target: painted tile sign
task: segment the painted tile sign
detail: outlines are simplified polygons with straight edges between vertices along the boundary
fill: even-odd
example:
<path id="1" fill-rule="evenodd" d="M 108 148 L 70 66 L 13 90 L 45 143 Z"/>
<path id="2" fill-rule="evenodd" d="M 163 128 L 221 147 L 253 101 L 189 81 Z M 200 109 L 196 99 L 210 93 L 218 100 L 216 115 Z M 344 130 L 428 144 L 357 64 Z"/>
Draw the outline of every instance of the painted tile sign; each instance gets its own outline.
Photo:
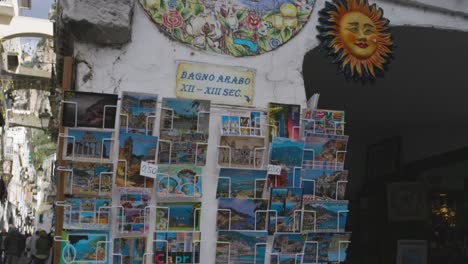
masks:
<path id="1" fill-rule="evenodd" d="M 253 103 L 254 90 L 255 70 L 250 68 L 198 63 L 180 61 L 177 68 L 176 87 L 176 96 L 180 98 L 201 99 L 211 100 L 214 103 L 236 105 L 251 106 Z"/>
<path id="2" fill-rule="evenodd" d="M 189 1 L 183 0 L 139 0 L 148 15 L 158 26 L 161 30 L 174 39 L 198 49 L 239 57 L 259 55 L 275 49 L 292 39 L 306 24 L 311 14 L 316 0 L 193 0 Z"/>

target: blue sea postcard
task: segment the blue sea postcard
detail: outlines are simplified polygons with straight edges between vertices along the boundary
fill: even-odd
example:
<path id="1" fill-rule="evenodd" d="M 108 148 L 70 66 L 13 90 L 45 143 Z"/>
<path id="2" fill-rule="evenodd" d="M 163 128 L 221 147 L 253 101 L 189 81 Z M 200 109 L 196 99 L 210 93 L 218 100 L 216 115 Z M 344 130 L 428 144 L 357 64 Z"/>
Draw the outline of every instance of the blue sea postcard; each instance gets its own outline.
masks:
<path id="1" fill-rule="evenodd" d="M 229 198 L 219 198 L 218 201 L 217 226 L 218 230 L 265 230 L 266 228 L 265 223 L 268 215 L 266 211 L 268 208 L 268 199 L 251 199 Z"/>
<path id="2" fill-rule="evenodd" d="M 348 178 L 348 171 L 346 170 L 343 171 L 319 169 L 304 169 L 302 173 L 302 186 L 304 189 L 304 193 L 305 199 L 312 200 L 344 200 L 345 198 L 347 184 Z"/>
<path id="3" fill-rule="evenodd" d="M 161 231 L 200 231 L 201 202 L 172 202 L 170 203 L 158 203 L 158 208 L 156 214 L 156 230 Z"/>
<path id="4" fill-rule="evenodd" d="M 216 250 L 216 259 L 217 263 L 243 264 L 245 263 L 264 264 L 265 260 L 266 248 L 268 233 L 265 231 L 219 231 Z"/>
<path id="5" fill-rule="evenodd" d="M 110 197 L 112 188 L 112 178 L 113 164 L 109 163 L 74 162 L 69 162 L 65 164 L 65 170 L 63 170 L 65 186 L 65 194 L 73 195 L 73 197 Z"/>
<path id="6" fill-rule="evenodd" d="M 121 96 L 122 96 L 122 100 L 120 114 L 120 128 L 125 132 L 149 135 L 152 135 L 153 131 L 157 103 L 158 95 L 141 93 L 137 93 L 124 91 Z"/>
<path id="7" fill-rule="evenodd" d="M 219 175 L 218 182 L 217 193 L 217 197 L 224 197 L 247 198 L 261 198 L 266 181 L 267 175 L 267 170 L 240 169 L 228 168 L 221 168 Z"/>
<path id="8" fill-rule="evenodd" d="M 118 169 L 116 177 L 116 185 L 120 187 L 142 187 L 151 188 L 153 183 L 152 179 L 148 179 L 145 177 L 140 175 L 140 166 L 142 161 L 150 162 L 154 163 L 155 159 L 158 141 L 159 137 L 128 133 L 120 133 L 119 138 L 119 156 Z"/>
<path id="9" fill-rule="evenodd" d="M 201 167 L 198 167 L 190 165 L 183 165 L 179 166 L 175 165 L 170 166 L 164 165 L 160 165 L 158 168 L 158 174 L 156 180 L 156 192 L 159 197 L 195 197 L 197 198 L 202 197 L 202 186 Z"/>
<path id="10" fill-rule="evenodd" d="M 305 142 L 304 161 L 303 168 L 322 169 L 326 169 L 343 170 L 345 161 L 348 138 L 348 136 L 342 135 L 311 134 L 310 134 L 303 138 Z"/>
<path id="11" fill-rule="evenodd" d="M 114 239 L 113 263 L 122 263 L 139 264 L 143 264 L 144 256 L 146 249 L 146 237 L 123 237 Z"/>
<path id="12" fill-rule="evenodd" d="M 154 263 L 172 263 L 168 261 L 170 259 L 175 263 L 199 263 L 201 232 L 170 232 L 158 231 L 154 233 L 153 247 L 153 251 Z M 167 252 L 169 255 L 165 256 Z"/>
<path id="13" fill-rule="evenodd" d="M 270 164 L 275 165 L 280 165 L 292 167 L 301 167 L 302 165 L 304 153 L 304 144 L 303 142 L 291 139 L 278 137 L 274 137 L 270 146 L 271 150 L 270 155 Z"/>
<path id="14" fill-rule="evenodd" d="M 94 130 L 74 129 L 69 128 L 67 131 L 67 137 L 65 138 L 66 144 L 65 143 L 64 159 L 83 160 L 91 160 L 89 159 L 98 160 L 107 160 L 111 159 L 111 148 L 113 144 L 113 133 L 111 132 L 98 131 Z"/>
<path id="15" fill-rule="evenodd" d="M 90 264 L 94 263 L 105 264 L 109 263 L 109 254 L 110 250 L 109 245 L 109 234 L 102 232 L 85 232 L 63 231 L 61 239 L 68 242 L 61 242 L 61 253 L 60 263 L 63 264 L 71 263 L 84 264 Z"/>
<path id="16" fill-rule="evenodd" d="M 199 100 L 175 98 L 163 98 L 161 116 L 161 139 L 166 139 L 164 131 L 171 130 L 175 130 L 178 134 L 182 134 L 195 131 L 203 133 L 206 135 L 206 139 L 208 138 L 209 122 L 210 115 L 209 114 L 211 104 L 209 100 Z"/>
<path id="17" fill-rule="evenodd" d="M 294 254 L 284 254 L 274 253 L 270 255 L 270 264 L 295 264 L 302 263 L 302 255 Z"/>
<path id="18" fill-rule="evenodd" d="M 316 212 L 316 228 L 318 232 L 344 232 L 346 224 L 348 212 L 349 211 L 348 206 L 349 206 L 348 201 L 309 201 L 304 203 L 304 210 L 311 210 Z"/>
<path id="19" fill-rule="evenodd" d="M 106 230 L 110 228 L 110 200 L 106 199 L 75 199 L 67 199 L 66 202 L 67 205 L 64 209 L 64 228 L 69 229 L 101 230 Z"/>
<path id="20" fill-rule="evenodd" d="M 307 241 L 313 243 L 307 243 L 304 249 L 304 263 L 329 263 L 342 262 L 346 260 L 347 250 L 350 244 L 351 233 L 330 233 L 309 233 L 307 236 Z"/>
<path id="21" fill-rule="evenodd" d="M 296 224 L 300 223 L 300 216 L 301 214 L 297 211 L 302 209 L 302 188 L 271 188 L 270 206 L 270 210 L 273 210 L 277 212 L 276 216 L 274 215 L 270 215 L 269 224 L 269 230 L 270 234 L 277 232 L 294 232 L 298 229 L 297 226 L 294 226 L 294 219 L 296 216 Z"/>
<path id="22" fill-rule="evenodd" d="M 302 252 L 306 238 L 306 234 L 296 233 L 275 233 L 273 237 L 272 253 L 289 254 L 297 254 Z"/>

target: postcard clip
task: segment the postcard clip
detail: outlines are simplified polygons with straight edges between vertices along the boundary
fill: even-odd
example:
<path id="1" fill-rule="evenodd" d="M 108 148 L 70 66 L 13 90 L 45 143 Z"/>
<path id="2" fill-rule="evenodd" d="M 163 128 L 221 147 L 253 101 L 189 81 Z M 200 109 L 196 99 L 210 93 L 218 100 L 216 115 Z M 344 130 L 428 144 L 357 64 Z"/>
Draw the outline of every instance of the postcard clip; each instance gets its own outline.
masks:
<path id="1" fill-rule="evenodd" d="M 174 122 L 175 111 L 171 108 L 161 107 L 161 118 L 163 118 L 163 111 L 170 111 L 171 113 L 171 124 L 170 128 L 172 131 Z"/>
<path id="2" fill-rule="evenodd" d="M 200 124 L 200 115 L 202 114 L 206 114 L 210 116 L 211 114 L 211 112 L 209 111 L 199 111 L 197 114 L 197 130 L 195 131 L 200 132 L 204 132 L 199 130 Z"/>
<path id="3" fill-rule="evenodd" d="M 231 247 L 230 242 L 224 241 L 216 241 L 216 245 L 220 244 L 223 245 L 227 245 L 228 249 L 227 256 L 227 262 L 225 263 L 230 264 L 231 262 Z M 216 258 L 218 258 L 217 256 Z"/>
<path id="4" fill-rule="evenodd" d="M 103 110 L 103 118 L 102 129 L 103 129 L 107 128 L 105 127 L 106 121 L 105 123 L 106 119 L 106 112 L 107 108 L 115 108 L 117 112 L 117 106 L 115 105 L 104 105 Z M 128 123 L 127 124 L 128 126 Z"/>
<path id="5" fill-rule="evenodd" d="M 70 136 L 63 133 L 60 133 L 59 135 L 59 139 L 61 138 L 66 139 L 64 138 L 71 139 L 72 139 L 72 151 L 71 156 L 72 154 L 72 160 L 75 160 L 75 140 L 76 140 L 74 136 Z M 67 152 L 68 139 L 67 142 L 64 142 L 64 146 L 65 150 L 63 156 L 64 154 L 64 159 L 70 159 L 67 156 Z"/>
<path id="6" fill-rule="evenodd" d="M 229 216 L 228 221 L 228 230 L 231 230 L 231 223 L 232 213 L 231 209 L 223 209 L 217 208 L 217 214 L 219 214 L 219 212 L 228 212 Z M 224 229 L 218 229 L 221 230 L 226 230 Z"/>
<path id="7" fill-rule="evenodd" d="M 161 146 L 162 144 L 160 143 L 164 143 L 169 144 L 168 163 L 166 164 L 171 164 L 172 160 L 171 161 L 172 155 L 172 150 L 173 142 L 169 140 L 165 140 L 159 139 L 157 148 L 158 150 L 156 154 L 156 159 L 158 162 L 159 163 L 164 163 L 160 161 Z"/>
<path id="8" fill-rule="evenodd" d="M 74 174 L 72 169 L 68 169 L 65 167 L 59 166 L 58 168 L 57 166 L 57 171 L 69 172 L 70 174 L 70 189 L 69 194 L 72 195 L 73 193 L 73 186 L 74 178 Z"/>
<path id="9" fill-rule="evenodd" d="M 304 261 L 305 256 L 307 251 L 306 252 L 307 245 L 314 245 L 316 246 L 315 253 L 315 262 L 311 262 L 314 263 L 320 263 L 318 262 L 319 258 L 319 242 L 317 241 L 305 241 L 304 244 L 302 252 L 302 256 L 301 263 L 305 264 Z"/>
<path id="10" fill-rule="evenodd" d="M 129 115 L 127 114 L 120 113 L 120 117 L 125 116 L 126 120 L 126 131 L 125 129 L 126 133 L 128 133 L 129 128 L 128 130 L 129 124 Z"/>
<path id="11" fill-rule="evenodd" d="M 257 262 L 257 247 L 261 246 L 265 247 L 265 249 L 267 248 L 268 244 L 266 243 L 256 243 L 254 247 L 254 262 L 252 262 L 256 264 Z M 265 261 L 265 255 L 263 258 L 263 261 Z"/>
<path id="12" fill-rule="evenodd" d="M 206 150 L 208 146 L 208 143 L 201 142 L 197 142 L 196 144 L 195 155 L 195 165 L 196 167 L 199 162 L 198 156 L 199 154 L 199 145 L 203 145 L 206 146 Z M 202 156 L 202 160 L 201 162 L 203 166 L 204 164 L 203 160 L 205 160 L 206 163 L 206 154 L 204 158 Z"/>

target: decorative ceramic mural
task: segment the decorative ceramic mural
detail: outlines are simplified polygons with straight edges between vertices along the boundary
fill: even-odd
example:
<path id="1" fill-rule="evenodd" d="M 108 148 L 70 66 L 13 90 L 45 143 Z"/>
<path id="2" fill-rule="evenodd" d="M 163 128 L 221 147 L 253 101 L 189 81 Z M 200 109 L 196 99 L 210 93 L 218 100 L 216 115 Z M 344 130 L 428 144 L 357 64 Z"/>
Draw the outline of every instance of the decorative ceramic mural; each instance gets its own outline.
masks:
<path id="1" fill-rule="evenodd" d="M 320 33 L 318 37 L 321 41 L 321 50 L 325 51 L 332 58 L 334 63 L 338 65 L 339 70 L 343 72 L 347 79 L 351 79 L 365 81 L 373 79 L 377 76 L 382 75 L 391 59 L 394 45 L 389 29 L 389 21 L 383 17 L 383 10 L 374 4 L 370 6 L 367 0 L 333 0 L 333 2 L 325 2 L 325 8 L 319 12 L 319 17 L 320 25 L 317 27 Z"/>
<path id="2" fill-rule="evenodd" d="M 200 49 L 238 57 L 259 55 L 277 48 L 291 39 L 304 27 L 308 20 L 316 0 L 190 0 L 139 0 L 142 6 L 153 21 L 166 33 L 174 39 L 191 46 Z"/>

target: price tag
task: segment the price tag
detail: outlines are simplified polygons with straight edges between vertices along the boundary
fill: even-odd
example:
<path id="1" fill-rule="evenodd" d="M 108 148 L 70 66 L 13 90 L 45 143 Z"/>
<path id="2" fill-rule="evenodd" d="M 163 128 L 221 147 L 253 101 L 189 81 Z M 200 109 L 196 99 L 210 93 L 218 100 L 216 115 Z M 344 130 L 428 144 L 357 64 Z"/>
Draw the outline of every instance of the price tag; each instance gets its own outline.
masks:
<path id="1" fill-rule="evenodd" d="M 279 165 L 273 165 L 269 164 L 267 167 L 268 171 L 268 175 L 280 175 L 281 173 L 281 166 Z"/>
<path id="2" fill-rule="evenodd" d="M 158 165 L 157 165 L 143 161 L 142 160 L 140 167 L 140 175 L 147 177 L 149 177 L 155 179 L 157 175 L 158 171 Z"/>

